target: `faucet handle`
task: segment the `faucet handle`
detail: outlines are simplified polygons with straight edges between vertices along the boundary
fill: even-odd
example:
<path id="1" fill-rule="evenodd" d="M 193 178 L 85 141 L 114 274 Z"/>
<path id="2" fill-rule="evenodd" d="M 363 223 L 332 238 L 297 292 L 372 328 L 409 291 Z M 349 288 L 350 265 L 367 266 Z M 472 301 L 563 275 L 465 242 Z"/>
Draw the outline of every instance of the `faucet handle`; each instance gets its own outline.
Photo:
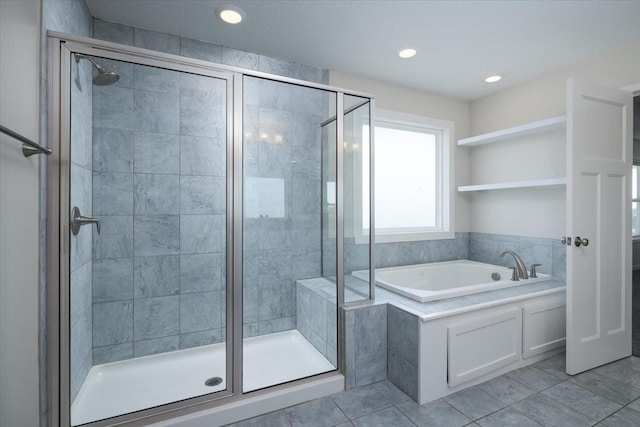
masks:
<path id="1" fill-rule="evenodd" d="M 537 278 L 536 269 L 536 267 L 542 266 L 542 264 L 533 264 L 531 265 L 530 274 L 530 278 Z"/>
<path id="2" fill-rule="evenodd" d="M 512 276 L 511 280 L 514 281 L 520 281 L 517 267 L 510 267 L 512 270 Z"/>

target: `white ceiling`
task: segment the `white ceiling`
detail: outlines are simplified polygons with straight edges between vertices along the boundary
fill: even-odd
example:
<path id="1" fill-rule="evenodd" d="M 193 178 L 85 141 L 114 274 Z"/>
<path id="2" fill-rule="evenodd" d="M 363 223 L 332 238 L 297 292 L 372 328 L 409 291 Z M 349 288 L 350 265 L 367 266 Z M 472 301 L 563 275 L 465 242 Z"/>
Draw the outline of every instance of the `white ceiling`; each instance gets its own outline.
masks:
<path id="1" fill-rule="evenodd" d="M 640 39 L 640 1 L 413 1 L 227 0 L 85 0 L 93 15 L 101 19 L 208 41 L 240 49 L 464 99 L 475 99 L 595 56 L 608 50 Z M 233 26 L 216 19 L 215 9 L 224 3 L 241 7 L 246 13 L 246 19 L 240 24 Z M 415 47 L 419 55 L 409 60 L 397 59 L 396 52 L 401 47 Z M 490 85 L 483 82 L 484 78 L 492 74 L 503 74 L 502 82 Z"/>

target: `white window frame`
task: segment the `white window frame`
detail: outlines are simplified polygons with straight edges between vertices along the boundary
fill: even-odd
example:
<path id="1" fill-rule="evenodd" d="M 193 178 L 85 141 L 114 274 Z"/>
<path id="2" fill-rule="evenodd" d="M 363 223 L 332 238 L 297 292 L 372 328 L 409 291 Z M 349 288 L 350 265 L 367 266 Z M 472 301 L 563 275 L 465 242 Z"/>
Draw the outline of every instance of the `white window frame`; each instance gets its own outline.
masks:
<path id="1" fill-rule="evenodd" d="M 376 122 L 372 125 L 387 124 L 398 129 L 421 130 L 436 134 L 438 171 L 436 179 L 437 183 L 437 193 L 436 198 L 439 203 L 439 208 L 436 213 L 436 227 L 425 229 L 406 228 L 381 230 L 376 227 L 375 243 L 405 242 L 426 240 L 449 239 L 455 238 L 454 220 L 455 216 L 455 204 L 454 137 L 454 122 L 399 112 L 376 109 Z M 361 198 L 354 204 L 359 213 L 356 217 L 356 243 L 369 243 L 369 230 L 363 228 L 362 215 L 362 208 L 363 202 Z"/>

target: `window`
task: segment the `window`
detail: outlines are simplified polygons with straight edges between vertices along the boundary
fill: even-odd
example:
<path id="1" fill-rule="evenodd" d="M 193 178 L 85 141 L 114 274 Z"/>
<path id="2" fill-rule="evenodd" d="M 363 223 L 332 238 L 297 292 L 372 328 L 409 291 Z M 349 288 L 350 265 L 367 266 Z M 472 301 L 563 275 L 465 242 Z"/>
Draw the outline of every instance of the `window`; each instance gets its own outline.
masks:
<path id="1" fill-rule="evenodd" d="M 640 186 L 638 184 L 638 180 L 640 177 L 639 170 L 640 166 L 635 163 L 632 167 L 632 236 L 640 238 L 640 219 L 639 204 L 640 200 L 638 192 Z"/>
<path id="2" fill-rule="evenodd" d="M 453 123 L 389 112 L 379 113 L 383 117 L 376 120 L 375 131 L 375 221 L 377 242 L 391 242 L 450 238 L 454 238 L 452 199 L 452 177 L 453 171 L 450 144 L 453 128 Z M 364 236 L 369 234 L 369 202 L 366 193 L 362 205 L 362 227 Z M 369 166 L 362 164 L 362 181 L 368 186 Z M 365 138 L 363 158 L 368 159 L 368 138 Z M 369 136 L 369 128 L 367 124 L 363 128 L 363 135 Z"/>

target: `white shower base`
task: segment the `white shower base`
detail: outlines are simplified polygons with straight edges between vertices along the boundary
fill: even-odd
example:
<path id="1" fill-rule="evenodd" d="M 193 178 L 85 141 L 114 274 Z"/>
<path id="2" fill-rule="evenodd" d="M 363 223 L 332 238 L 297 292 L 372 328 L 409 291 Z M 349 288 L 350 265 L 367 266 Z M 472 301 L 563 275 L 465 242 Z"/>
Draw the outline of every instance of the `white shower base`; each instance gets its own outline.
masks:
<path id="1" fill-rule="evenodd" d="M 71 408 L 71 425 L 78 425 L 202 395 L 225 389 L 225 344 L 221 343 L 110 363 L 92 367 Z M 336 368 L 312 346 L 297 330 L 293 330 L 243 339 L 243 391 L 247 392 L 333 370 Z M 216 387 L 205 386 L 204 381 L 216 375 L 224 380 Z"/>

